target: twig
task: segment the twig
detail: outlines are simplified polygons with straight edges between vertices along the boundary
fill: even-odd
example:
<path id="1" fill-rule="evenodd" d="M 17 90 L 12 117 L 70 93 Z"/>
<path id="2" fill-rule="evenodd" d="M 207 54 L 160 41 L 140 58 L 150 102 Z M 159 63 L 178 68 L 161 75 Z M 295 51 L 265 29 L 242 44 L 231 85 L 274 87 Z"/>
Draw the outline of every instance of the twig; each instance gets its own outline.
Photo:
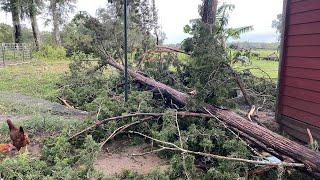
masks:
<path id="1" fill-rule="evenodd" d="M 69 138 L 69 141 L 72 140 L 77 137 L 99 126 L 109 122 L 111 121 L 115 121 L 117 120 L 126 118 L 131 117 L 147 116 L 160 117 L 166 114 L 162 113 L 135 113 L 133 114 L 129 114 L 127 115 L 114 117 L 110 118 L 100 121 L 98 121 L 94 124 L 90 126 L 75 134 Z M 212 116 L 206 114 L 189 112 L 178 112 L 177 114 L 182 117 L 197 117 L 208 118 L 212 118 Z"/>
<path id="2" fill-rule="evenodd" d="M 178 118 L 177 111 L 175 114 L 175 120 L 178 133 L 180 143 L 180 147 L 183 148 L 183 140 L 182 142 L 181 132 L 179 127 Z M 187 171 L 185 160 L 186 158 L 184 153 L 182 153 L 183 164 L 184 172 L 186 176 L 186 177 L 188 180 L 190 179 L 189 175 Z"/>
<path id="3" fill-rule="evenodd" d="M 152 116 L 148 116 L 150 117 L 147 117 L 141 120 L 133 122 L 134 123 L 127 124 L 120 127 L 115 130 L 106 140 L 101 143 L 100 148 L 101 150 L 103 147 L 103 146 L 117 135 L 122 132 L 126 129 L 134 125 L 139 124 L 142 122 L 147 121 L 155 118 Z"/>
<path id="4" fill-rule="evenodd" d="M 251 109 L 248 114 L 247 116 L 250 121 L 252 121 L 251 117 L 252 117 L 254 113 L 256 108 L 255 105 L 252 105 Z"/>
<path id="5" fill-rule="evenodd" d="M 195 155 L 197 155 L 209 157 L 216 159 L 232 161 L 247 163 L 255 164 L 260 165 L 276 166 L 293 167 L 305 167 L 305 165 L 300 163 L 288 163 L 284 162 L 278 163 L 264 161 L 248 160 L 250 159 L 235 158 L 217 155 L 207 153 L 199 152 L 192 151 L 181 148 L 178 146 L 172 143 L 159 140 L 146 135 L 139 132 L 133 131 L 129 131 L 129 133 L 136 134 L 144 137 L 162 144 L 164 144 L 172 147 L 167 147 L 161 146 L 166 150 L 179 151 Z"/>
<path id="6" fill-rule="evenodd" d="M 142 156 L 150 154 L 159 152 L 165 150 L 165 148 L 161 148 L 159 149 L 153 150 L 148 152 L 137 154 L 131 154 L 131 156 Z"/>
<path id="7" fill-rule="evenodd" d="M 57 97 L 59 101 L 60 100 L 63 104 L 63 105 L 67 106 L 69 108 L 73 109 L 74 107 L 70 105 L 67 101 L 68 100 L 63 99 L 59 97 Z"/>
<path id="8" fill-rule="evenodd" d="M 159 116 L 162 114 L 156 113 L 134 113 L 136 114 L 131 114 L 120 116 L 110 118 L 100 121 L 98 121 L 94 124 L 75 134 L 69 138 L 69 141 L 83 134 L 84 133 L 89 131 L 101 125 L 111 121 L 115 121 L 121 119 L 127 118 L 130 117 L 147 116 Z"/>

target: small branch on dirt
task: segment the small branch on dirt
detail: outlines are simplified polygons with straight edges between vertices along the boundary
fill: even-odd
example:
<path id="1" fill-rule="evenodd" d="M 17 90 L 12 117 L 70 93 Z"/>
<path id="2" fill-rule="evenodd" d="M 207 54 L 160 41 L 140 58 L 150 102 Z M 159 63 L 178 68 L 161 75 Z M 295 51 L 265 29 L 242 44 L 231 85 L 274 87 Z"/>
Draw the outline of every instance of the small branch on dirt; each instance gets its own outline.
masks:
<path id="1" fill-rule="evenodd" d="M 59 97 L 56 98 L 64 105 L 71 109 L 74 109 L 74 107 L 70 105 L 67 101 L 68 100 L 63 99 Z"/>
<path id="2" fill-rule="evenodd" d="M 171 147 L 159 146 L 161 147 L 165 149 L 165 150 L 178 151 L 190 154 L 203 156 L 210 157 L 216 159 L 232 161 L 247 163 L 261 165 L 275 166 L 292 167 L 305 167 L 305 165 L 300 163 L 290 163 L 282 162 L 278 163 L 263 161 L 258 161 L 246 159 L 239 158 L 235 158 L 217 155 L 207 153 L 191 151 L 186 149 L 181 148 L 178 146 L 172 143 L 159 140 L 146 135 L 139 132 L 134 131 L 130 131 L 127 133 L 136 134 L 146 138 L 168 146 L 172 146 Z"/>
<path id="3" fill-rule="evenodd" d="M 101 150 L 103 147 L 103 146 L 117 135 L 124 131 L 126 129 L 134 125 L 139 124 L 146 121 L 154 119 L 154 117 L 152 116 L 148 116 L 150 117 L 147 117 L 141 120 L 133 122 L 134 123 L 130 123 L 122 126 L 116 129 L 106 140 L 101 143 L 100 148 Z"/>

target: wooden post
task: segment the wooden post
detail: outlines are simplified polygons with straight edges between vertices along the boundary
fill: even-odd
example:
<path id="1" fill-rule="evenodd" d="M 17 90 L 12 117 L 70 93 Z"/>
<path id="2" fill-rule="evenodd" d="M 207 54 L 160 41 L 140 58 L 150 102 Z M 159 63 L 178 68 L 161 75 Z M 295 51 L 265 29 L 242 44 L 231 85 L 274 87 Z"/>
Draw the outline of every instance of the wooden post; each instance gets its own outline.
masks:
<path id="1" fill-rule="evenodd" d="M 22 55 L 23 63 L 25 60 L 25 56 L 24 51 L 25 49 L 23 44 L 21 45 L 22 49 Z"/>
<path id="2" fill-rule="evenodd" d="M 5 44 L 2 44 L 2 56 L 3 62 L 3 66 L 5 66 Z"/>

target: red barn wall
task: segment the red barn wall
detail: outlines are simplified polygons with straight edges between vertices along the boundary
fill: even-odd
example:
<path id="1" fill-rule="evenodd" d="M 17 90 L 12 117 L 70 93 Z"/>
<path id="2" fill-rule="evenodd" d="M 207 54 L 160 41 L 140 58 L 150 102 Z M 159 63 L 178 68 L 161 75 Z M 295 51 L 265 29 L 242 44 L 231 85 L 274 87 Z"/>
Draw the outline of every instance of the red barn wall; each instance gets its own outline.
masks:
<path id="1" fill-rule="evenodd" d="M 278 111 L 278 119 L 282 126 L 283 130 L 296 137 L 307 142 L 308 140 L 307 128 L 311 130 L 312 134 L 316 139 L 320 140 L 320 0 L 286 0 L 285 15 L 285 28 L 282 40 L 282 56 L 280 66 L 279 86 Z"/>

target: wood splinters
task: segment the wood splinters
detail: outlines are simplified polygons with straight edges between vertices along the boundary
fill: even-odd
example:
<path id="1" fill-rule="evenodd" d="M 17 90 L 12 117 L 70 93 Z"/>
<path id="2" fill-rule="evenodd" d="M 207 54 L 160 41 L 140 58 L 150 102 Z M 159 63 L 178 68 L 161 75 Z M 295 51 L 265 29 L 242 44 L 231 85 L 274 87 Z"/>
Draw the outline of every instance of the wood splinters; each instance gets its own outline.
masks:
<path id="1" fill-rule="evenodd" d="M 250 121 L 253 121 L 251 117 L 254 115 L 256 109 L 255 105 L 252 105 L 251 109 L 248 114 L 247 116 Z"/>
<path id="2" fill-rule="evenodd" d="M 307 132 L 309 137 L 309 145 L 312 145 L 314 143 L 314 139 L 312 134 L 309 128 L 307 128 Z"/>

